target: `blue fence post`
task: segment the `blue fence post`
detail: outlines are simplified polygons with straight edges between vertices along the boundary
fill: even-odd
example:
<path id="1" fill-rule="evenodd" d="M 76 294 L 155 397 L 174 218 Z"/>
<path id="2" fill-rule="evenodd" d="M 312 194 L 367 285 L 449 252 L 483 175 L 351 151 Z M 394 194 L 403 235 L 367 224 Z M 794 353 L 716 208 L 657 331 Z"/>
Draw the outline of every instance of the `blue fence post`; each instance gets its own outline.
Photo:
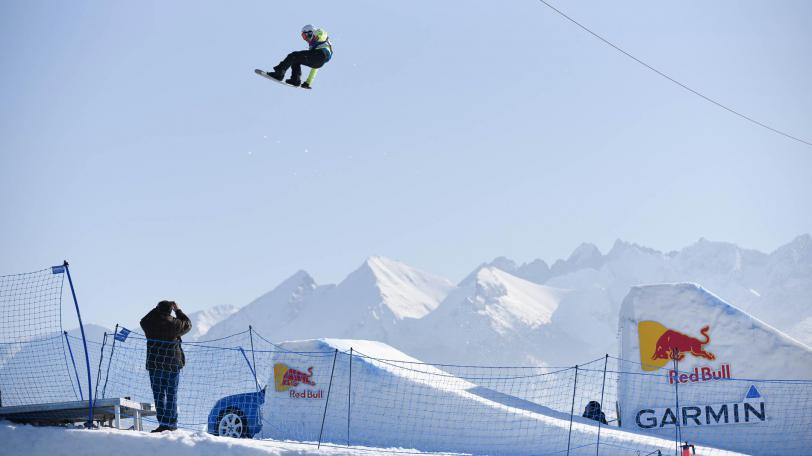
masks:
<path id="1" fill-rule="evenodd" d="M 255 382 L 258 386 L 258 380 L 256 374 L 256 372 L 250 361 L 247 357 L 243 348 L 242 347 L 238 347 L 238 349 L 242 355 L 246 362 L 255 380 Z"/>
<path id="2" fill-rule="evenodd" d="M 63 331 L 64 336 L 69 352 L 71 360 L 74 370 L 77 383 L 80 396 L 80 400 L 83 400 L 83 395 L 76 365 L 74 357 L 70 343 L 68 337 L 67 331 Z"/>
<path id="3" fill-rule="evenodd" d="M 69 263 L 65 260 L 63 263 L 69 282 L 70 287 L 81 332 L 86 361 L 89 401 L 88 414 L 88 421 L 87 425 L 92 428 L 93 418 L 93 407 L 94 407 L 92 383 L 89 358 L 86 338 L 75 290 L 72 280 L 69 268 Z"/>
<path id="4" fill-rule="evenodd" d="M 257 377 L 257 368 L 255 356 L 253 337 L 253 332 L 252 325 L 249 325 L 249 335 L 252 355 L 253 367 L 254 376 L 255 380 L 256 390 L 259 393 L 260 389 Z"/>

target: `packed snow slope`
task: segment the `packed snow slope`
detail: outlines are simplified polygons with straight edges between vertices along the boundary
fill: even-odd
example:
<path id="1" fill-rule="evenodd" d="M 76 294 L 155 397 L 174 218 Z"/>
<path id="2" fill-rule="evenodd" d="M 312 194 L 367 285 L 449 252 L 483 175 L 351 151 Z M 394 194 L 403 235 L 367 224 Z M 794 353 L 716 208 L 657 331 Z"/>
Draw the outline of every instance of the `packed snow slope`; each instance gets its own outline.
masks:
<path id="1" fill-rule="evenodd" d="M 478 267 L 456 286 L 443 278 L 384 257 L 372 257 L 338 285 L 319 285 L 306 271 L 300 271 L 263 296 L 214 325 L 197 339 L 213 339 L 247 330 L 249 324 L 268 339 L 279 340 L 326 337 L 366 338 L 383 341 L 425 360 L 485 364 L 527 364 L 568 365 L 617 351 L 617 317 L 621 302 L 632 286 L 648 283 L 698 282 L 747 312 L 808 344 L 812 343 L 812 306 L 808 305 L 812 290 L 812 238 L 805 234 L 769 254 L 744 249 L 729 243 L 702 240 L 681 250 L 667 253 L 618 240 L 606 255 L 592 244 L 581 244 L 566 260 L 558 260 L 550 267 L 541 259 L 520 265 L 504 257 Z"/>
<path id="2" fill-rule="evenodd" d="M 598 434 L 597 422 L 575 416 L 570 424 L 570 397 L 546 396 L 547 404 L 510 394 L 517 391 L 531 392 L 526 386 L 535 379 L 506 377 L 497 372 L 492 385 L 486 377 L 465 379 L 421 362 L 385 344 L 370 341 L 326 339 L 289 342 L 281 344 L 282 351 L 275 354 L 273 376 L 267 380 L 268 390 L 263 411 L 263 428 L 260 437 L 278 440 L 314 441 L 320 439 L 337 445 L 346 444 L 385 448 L 390 447 L 414 448 L 420 451 L 486 454 L 525 455 L 566 452 L 569 444 L 571 454 L 595 454 Z M 673 441 L 627 432 L 614 426 L 603 426 L 600 431 L 601 453 L 607 455 L 629 455 L 641 450 L 643 455 L 656 450 L 673 451 Z M 702 454 L 730 454 L 720 450 L 701 448 Z M 352 347 L 354 356 L 347 355 Z"/>
<path id="3" fill-rule="evenodd" d="M 25 426 L 0 421 L 0 440 L 3 446 L 3 454 L 34 456 L 63 456 L 100 455 L 135 456 L 153 455 L 158 456 L 221 456 L 225 454 L 232 456 L 285 456 L 364 455 L 389 454 L 406 451 L 410 454 L 421 454 L 413 450 L 395 449 L 348 448 L 322 445 L 319 450 L 315 445 L 286 442 L 237 439 L 217 437 L 201 432 L 192 432 L 181 430 L 156 434 L 110 429 L 88 430 Z"/>
<path id="4" fill-rule="evenodd" d="M 695 284 L 684 283 L 640 286 L 633 288 L 623 302 L 620 315 L 621 357 L 627 361 L 621 370 L 630 373 L 620 375 L 618 396 L 623 420 L 638 431 L 666 438 L 673 436 L 675 429 L 666 409 L 676 412 L 673 417 L 681 417 L 682 435 L 689 441 L 755 454 L 812 454 L 812 415 L 808 412 L 812 399 L 812 349 L 789 337 Z M 676 375 L 670 353 L 675 348 L 681 353 Z M 677 391 L 680 406 L 678 411 L 675 403 Z M 758 379 L 780 379 L 784 381 L 762 381 Z"/>

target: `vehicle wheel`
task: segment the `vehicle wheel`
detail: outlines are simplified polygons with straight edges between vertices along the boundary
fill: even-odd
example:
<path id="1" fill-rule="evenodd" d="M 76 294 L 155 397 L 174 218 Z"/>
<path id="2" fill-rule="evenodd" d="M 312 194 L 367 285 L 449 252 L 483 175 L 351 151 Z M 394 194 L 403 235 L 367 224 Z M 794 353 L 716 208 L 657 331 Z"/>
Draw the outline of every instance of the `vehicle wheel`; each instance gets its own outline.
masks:
<path id="1" fill-rule="evenodd" d="M 248 432 L 248 424 L 245 416 L 241 410 L 234 408 L 228 408 L 220 414 L 217 423 L 217 435 L 225 437 L 240 438 L 246 437 Z"/>

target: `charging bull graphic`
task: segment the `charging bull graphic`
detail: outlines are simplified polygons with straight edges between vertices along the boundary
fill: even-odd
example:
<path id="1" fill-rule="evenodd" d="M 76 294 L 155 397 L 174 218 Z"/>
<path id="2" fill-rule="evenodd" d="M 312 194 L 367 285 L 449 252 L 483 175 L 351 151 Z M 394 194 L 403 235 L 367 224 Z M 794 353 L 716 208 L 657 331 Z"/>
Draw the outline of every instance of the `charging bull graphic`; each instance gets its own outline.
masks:
<path id="1" fill-rule="evenodd" d="M 709 344 L 711 340 L 709 334 L 710 327 L 706 325 L 700 329 L 701 338 L 694 337 L 675 330 L 670 329 L 655 321 L 641 321 L 638 325 L 638 332 L 640 344 L 640 354 L 643 371 L 654 371 L 664 366 L 671 360 L 683 361 L 688 353 L 695 357 L 711 360 L 715 360 L 716 356 L 711 352 L 704 349 L 705 345 Z"/>
<path id="2" fill-rule="evenodd" d="M 702 349 L 702 347 L 710 342 L 710 337 L 708 336 L 709 326 L 705 325 L 700 331 L 700 335 L 704 336 L 704 342 L 698 339 L 670 329 L 661 335 L 657 341 L 655 351 L 651 358 L 652 360 L 667 359 L 675 359 L 678 361 L 682 361 L 687 353 L 710 360 L 715 360 L 714 354 Z"/>
<path id="3" fill-rule="evenodd" d="M 275 388 L 277 392 L 282 392 L 295 387 L 299 386 L 300 383 L 312 386 L 317 384 L 312 380 L 313 372 L 313 367 L 309 367 L 306 372 L 295 369 L 281 363 L 274 364 L 274 370 Z"/>

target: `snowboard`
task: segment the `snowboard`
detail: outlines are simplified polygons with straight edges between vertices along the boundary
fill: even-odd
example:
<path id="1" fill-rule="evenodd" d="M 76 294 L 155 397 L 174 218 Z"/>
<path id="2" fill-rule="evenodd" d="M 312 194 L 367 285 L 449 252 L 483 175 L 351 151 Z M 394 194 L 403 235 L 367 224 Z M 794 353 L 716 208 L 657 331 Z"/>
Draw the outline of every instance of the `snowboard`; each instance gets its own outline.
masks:
<path id="1" fill-rule="evenodd" d="M 254 69 L 255 73 L 272 81 L 280 84 L 286 86 L 293 88 L 303 88 L 301 87 L 292 85 L 285 82 L 284 80 L 280 81 L 269 76 L 267 72 L 259 69 Z"/>

